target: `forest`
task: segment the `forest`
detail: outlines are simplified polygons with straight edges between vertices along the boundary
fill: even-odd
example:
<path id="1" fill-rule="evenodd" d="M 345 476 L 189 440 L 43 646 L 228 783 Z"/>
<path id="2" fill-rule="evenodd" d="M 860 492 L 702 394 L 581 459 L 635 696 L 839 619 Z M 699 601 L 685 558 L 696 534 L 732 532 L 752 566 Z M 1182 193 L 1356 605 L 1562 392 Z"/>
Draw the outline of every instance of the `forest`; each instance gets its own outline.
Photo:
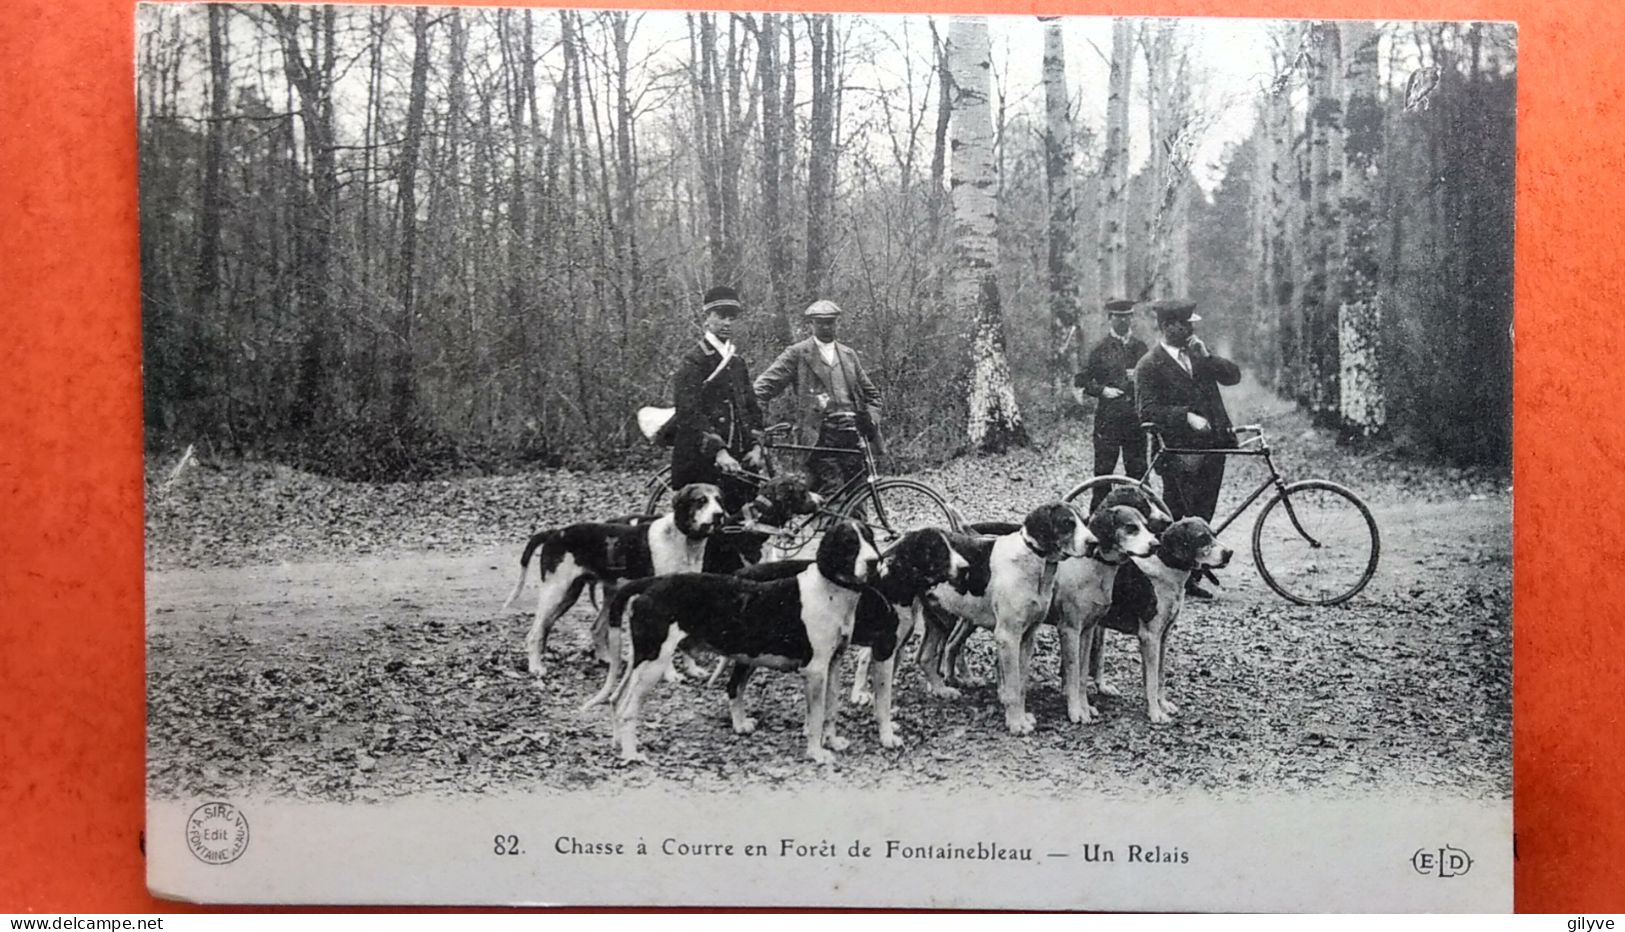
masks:
<path id="1" fill-rule="evenodd" d="M 622 465 L 656 456 L 632 421 L 637 406 L 666 401 L 677 354 L 698 335 L 699 296 L 710 284 L 736 284 L 751 309 L 738 342 L 757 371 L 798 334 L 804 305 L 828 297 L 845 308 L 841 337 L 861 352 L 885 399 L 887 444 L 903 466 L 1042 442 L 1056 432 L 1086 430 L 1089 409 L 1070 394 L 1071 372 L 1105 329 L 1102 301 L 1187 295 L 1199 302 L 1206 338 L 1352 448 L 1377 443 L 1425 461 L 1504 468 L 1510 463 L 1516 32 L 1511 24 L 1258 22 L 1222 43 L 1208 21 L 207 4 L 142 6 L 137 44 L 144 393 L 149 450 L 196 444 L 213 456 L 269 458 L 341 478 L 383 480 L 534 465 Z"/>

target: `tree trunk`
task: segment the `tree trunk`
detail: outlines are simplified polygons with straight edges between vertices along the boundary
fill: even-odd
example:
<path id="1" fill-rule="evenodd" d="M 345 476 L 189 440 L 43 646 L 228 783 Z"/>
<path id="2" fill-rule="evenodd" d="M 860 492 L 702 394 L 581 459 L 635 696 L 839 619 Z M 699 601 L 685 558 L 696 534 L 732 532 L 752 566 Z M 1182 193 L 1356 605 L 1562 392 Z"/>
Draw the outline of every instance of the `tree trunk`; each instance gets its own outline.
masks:
<path id="1" fill-rule="evenodd" d="M 991 100 L 991 53 L 986 19 L 978 17 L 956 17 L 951 24 L 948 45 L 956 95 L 951 129 L 952 173 L 951 185 L 954 207 L 956 258 L 953 291 L 955 309 L 961 320 L 971 320 L 971 355 L 967 439 L 973 448 L 995 452 L 1028 443 L 1005 353 L 1005 336 L 997 277 L 997 228 Z"/>
<path id="2" fill-rule="evenodd" d="M 834 119 L 836 89 L 834 60 L 835 56 L 834 19 L 831 15 L 819 14 L 807 17 L 811 35 L 812 104 L 809 128 L 811 144 L 808 164 L 805 296 L 809 301 L 820 297 L 828 287 L 830 270 L 829 237 L 833 203 Z"/>
<path id="3" fill-rule="evenodd" d="M 947 43 L 939 35 L 934 18 L 929 20 L 935 55 L 935 73 L 938 79 L 938 101 L 931 167 L 931 185 L 929 205 L 930 224 L 933 235 L 941 231 L 943 207 L 945 203 L 946 154 L 953 99 L 952 71 L 949 60 Z"/>
<path id="4" fill-rule="evenodd" d="M 210 4 L 207 9 L 208 15 L 210 92 L 209 99 L 209 120 L 206 129 L 204 180 L 197 238 L 197 267 L 193 296 L 194 321 L 202 321 L 215 298 L 219 285 L 219 265 L 222 206 L 222 176 L 224 159 L 229 72 L 226 47 L 228 6 Z"/>
<path id="5" fill-rule="evenodd" d="M 762 118 L 762 221 L 767 237 L 769 294 L 767 301 L 773 322 L 773 331 L 780 341 L 789 342 L 793 335 L 788 306 L 788 259 L 785 239 L 786 223 L 781 213 L 781 154 L 784 144 L 782 111 L 783 103 L 778 59 L 779 39 L 779 17 L 771 12 L 762 16 L 758 44 L 758 81 Z"/>
<path id="6" fill-rule="evenodd" d="M 716 36 L 714 13 L 689 14 L 689 33 L 691 61 L 691 92 L 699 135 L 699 168 L 705 194 L 707 226 L 712 283 L 736 285 L 728 259 L 720 177 L 722 129 L 719 125 L 723 117 L 720 91 L 716 85 Z"/>
<path id="7" fill-rule="evenodd" d="M 427 7 L 416 7 L 413 19 L 414 49 L 406 123 L 398 172 L 400 248 L 397 288 L 401 303 L 400 327 L 397 335 L 398 349 L 393 362 L 394 381 L 391 393 L 391 423 L 399 431 L 415 421 L 416 405 L 414 353 L 416 306 L 417 218 L 416 179 L 423 128 L 430 49 Z"/>
<path id="8" fill-rule="evenodd" d="M 310 170 L 310 197 L 304 206 L 295 259 L 299 267 L 295 314 L 303 326 L 291 425 L 297 429 L 323 421 L 331 411 L 335 393 L 328 377 L 334 323 L 331 308 L 332 285 L 331 274 L 338 195 L 332 97 L 335 9 L 330 6 L 318 8 L 266 8 L 277 24 L 289 85 L 297 92 Z M 307 9 L 310 16 L 311 53 L 306 59 L 300 32 Z"/>
<path id="9" fill-rule="evenodd" d="M 1347 62 L 1343 119 L 1345 141 L 1342 186 L 1344 262 L 1338 323 L 1340 378 L 1340 419 L 1345 434 L 1369 438 L 1381 432 L 1386 422 L 1385 399 L 1379 353 L 1382 335 L 1379 294 L 1381 281 L 1377 176 L 1383 139 L 1382 110 L 1378 80 L 1378 32 L 1370 22 L 1347 22 L 1340 24 L 1341 44 Z"/>
<path id="10" fill-rule="evenodd" d="M 1107 129 L 1101 168 L 1101 230 L 1098 249 L 1101 286 L 1105 299 L 1128 297 L 1127 267 L 1128 183 L 1128 114 L 1131 86 L 1133 47 L 1132 24 L 1127 20 L 1115 19 L 1112 26 L 1112 55 L 1108 80 Z"/>
<path id="11" fill-rule="evenodd" d="M 637 224 L 637 167 L 634 155 L 635 122 L 629 85 L 630 51 L 629 14 L 624 11 L 610 13 L 615 51 L 616 81 L 616 121 L 618 218 L 616 229 L 618 233 L 617 256 L 621 285 L 618 296 L 621 318 L 621 334 L 623 353 L 627 345 L 632 327 L 630 316 L 631 304 L 641 290 L 641 278 Z"/>
<path id="12" fill-rule="evenodd" d="M 1074 199 L 1073 148 L 1074 143 L 1061 21 L 1054 17 L 1046 17 L 1044 54 L 1042 62 L 1046 105 L 1046 132 L 1045 136 L 1046 180 L 1049 201 L 1048 252 L 1052 388 L 1063 393 L 1070 384 L 1071 373 L 1078 369 L 1077 360 L 1082 343 L 1079 325 L 1079 305 L 1073 234 L 1077 213 Z"/>
<path id="13" fill-rule="evenodd" d="M 1336 23 L 1322 22 L 1311 25 L 1312 35 L 1309 112 L 1312 232 L 1305 240 L 1309 253 L 1303 307 L 1306 392 L 1305 402 L 1318 423 L 1335 423 L 1337 411 L 1338 345 L 1337 320 L 1338 289 L 1333 282 L 1334 271 L 1341 268 L 1340 206 L 1342 162 L 1341 97 L 1342 69 Z"/>

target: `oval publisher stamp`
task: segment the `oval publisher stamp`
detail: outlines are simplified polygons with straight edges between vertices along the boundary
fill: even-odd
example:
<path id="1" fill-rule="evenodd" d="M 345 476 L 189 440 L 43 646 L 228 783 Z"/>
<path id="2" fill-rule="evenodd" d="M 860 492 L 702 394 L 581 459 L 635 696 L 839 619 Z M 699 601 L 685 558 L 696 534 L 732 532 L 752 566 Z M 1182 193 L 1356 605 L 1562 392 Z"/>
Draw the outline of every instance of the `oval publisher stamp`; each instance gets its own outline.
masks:
<path id="1" fill-rule="evenodd" d="M 186 837 L 191 853 L 201 861 L 208 864 L 223 865 L 236 861 L 246 850 L 249 840 L 249 827 L 245 816 L 235 805 L 224 802 L 209 802 L 196 808 L 187 819 Z"/>

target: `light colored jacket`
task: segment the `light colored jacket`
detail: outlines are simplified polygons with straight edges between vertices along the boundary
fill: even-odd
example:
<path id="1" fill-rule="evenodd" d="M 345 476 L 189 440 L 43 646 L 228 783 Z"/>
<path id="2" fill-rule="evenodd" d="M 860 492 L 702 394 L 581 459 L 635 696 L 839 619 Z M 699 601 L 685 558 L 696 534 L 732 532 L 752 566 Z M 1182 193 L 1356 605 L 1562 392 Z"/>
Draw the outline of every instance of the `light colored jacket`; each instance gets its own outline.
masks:
<path id="1" fill-rule="evenodd" d="M 824 377 L 825 368 L 814 339 L 809 337 L 786 348 L 754 382 L 753 389 L 760 406 L 765 409 L 768 403 L 789 389 L 793 392 L 796 408 L 796 442 L 809 445 L 817 442 L 825 411 L 817 399 L 820 394 L 830 394 L 831 390 Z M 873 429 L 866 431 L 866 438 L 877 453 L 883 452 L 879 432 L 881 401 L 879 391 L 866 373 L 856 351 L 836 341 L 836 362 L 852 395 L 856 411 L 865 416 Z"/>

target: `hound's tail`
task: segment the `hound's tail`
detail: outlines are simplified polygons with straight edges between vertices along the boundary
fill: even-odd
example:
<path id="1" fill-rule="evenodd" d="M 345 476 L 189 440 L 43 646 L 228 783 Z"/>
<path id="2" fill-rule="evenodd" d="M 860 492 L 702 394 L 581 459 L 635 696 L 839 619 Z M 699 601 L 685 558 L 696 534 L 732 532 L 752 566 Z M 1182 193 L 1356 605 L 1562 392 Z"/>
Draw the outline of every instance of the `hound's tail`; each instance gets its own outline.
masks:
<path id="1" fill-rule="evenodd" d="M 520 563 L 518 580 L 514 588 L 502 606 L 502 611 L 510 608 L 520 596 L 525 586 L 528 575 L 528 565 L 535 551 L 552 535 L 552 531 L 545 530 L 532 535 L 522 553 Z"/>
<path id="2" fill-rule="evenodd" d="M 618 587 L 597 620 L 605 627 L 609 664 L 609 668 L 604 684 L 600 690 L 580 706 L 578 711 L 584 711 L 607 701 L 614 703 L 624 694 L 630 677 L 630 670 L 623 657 L 623 631 L 622 618 L 631 599 L 645 591 L 656 578 L 652 577 L 628 582 Z"/>

